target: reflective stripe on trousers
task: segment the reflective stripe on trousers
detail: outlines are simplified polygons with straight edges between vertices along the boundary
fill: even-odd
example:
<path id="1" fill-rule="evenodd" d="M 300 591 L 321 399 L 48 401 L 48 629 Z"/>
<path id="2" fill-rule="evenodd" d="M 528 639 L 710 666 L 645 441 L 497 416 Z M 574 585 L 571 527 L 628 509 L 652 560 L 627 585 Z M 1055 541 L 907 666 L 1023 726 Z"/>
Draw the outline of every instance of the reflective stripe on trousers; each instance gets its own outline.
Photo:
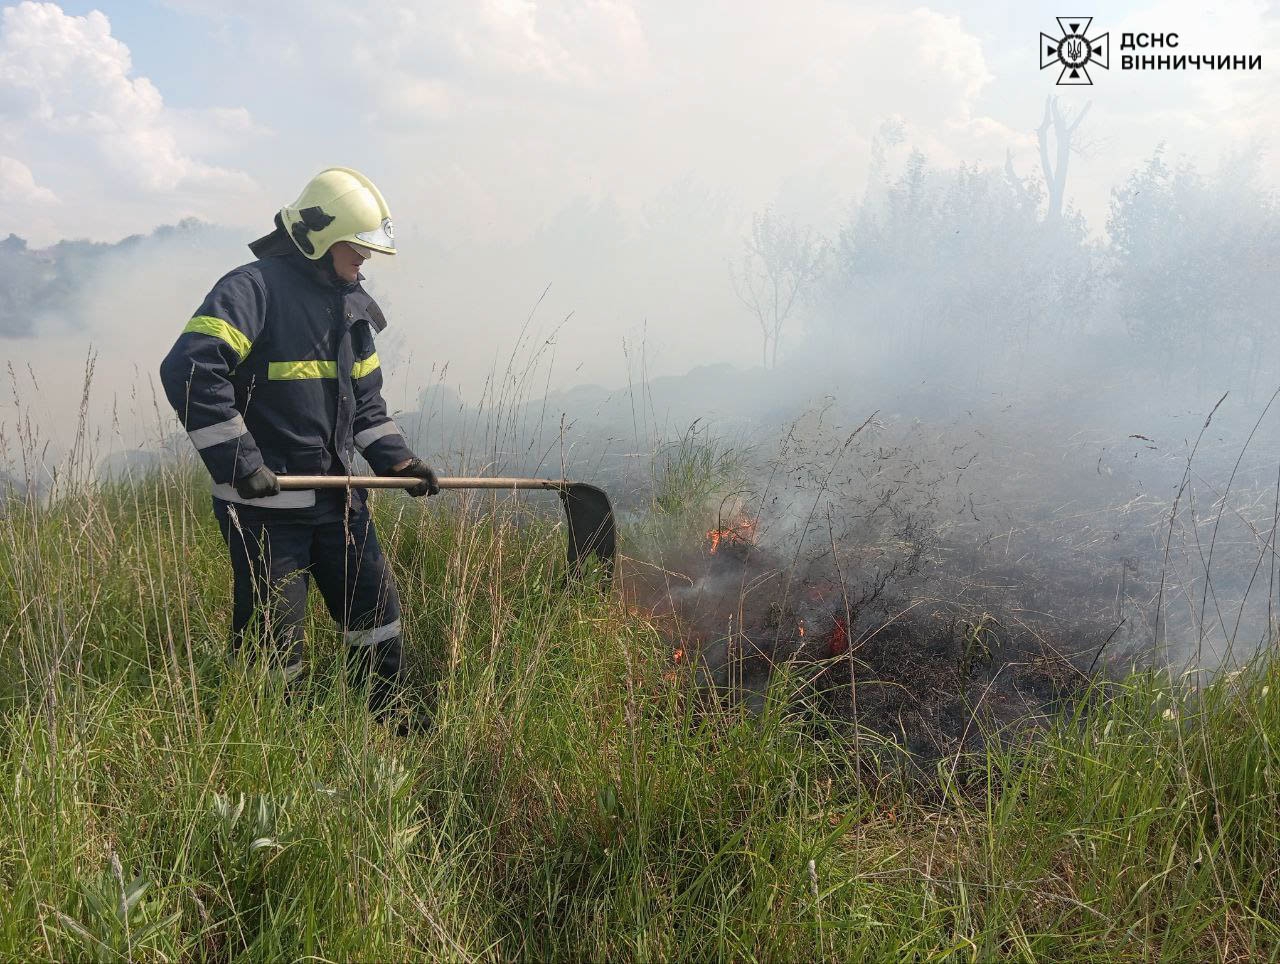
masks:
<path id="1" fill-rule="evenodd" d="M 354 504 L 346 521 L 313 522 L 284 519 L 265 521 L 241 519 L 235 505 L 214 500 L 215 514 L 228 547 L 234 579 L 234 597 L 231 651 L 251 659 L 265 646 L 274 665 L 287 668 L 301 663 L 304 643 L 302 629 L 310 580 L 313 576 L 331 616 L 343 627 L 348 646 L 349 677 L 359 687 L 372 680 L 369 699 L 373 709 L 381 709 L 394 695 L 401 668 L 400 605 L 392 573 L 382 552 L 366 505 Z"/>
<path id="2" fill-rule="evenodd" d="M 345 641 L 349 647 L 363 647 L 386 641 L 401 634 L 401 621 L 397 619 L 382 626 L 364 630 L 350 630 L 345 633 Z"/>

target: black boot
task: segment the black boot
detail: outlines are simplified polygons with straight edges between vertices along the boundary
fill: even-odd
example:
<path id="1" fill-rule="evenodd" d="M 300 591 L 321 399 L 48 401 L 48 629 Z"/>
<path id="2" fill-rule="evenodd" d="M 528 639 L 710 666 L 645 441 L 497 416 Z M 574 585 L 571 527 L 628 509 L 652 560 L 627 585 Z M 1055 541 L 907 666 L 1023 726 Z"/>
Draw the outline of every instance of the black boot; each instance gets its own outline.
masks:
<path id="1" fill-rule="evenodd" d="M 368 703 L 371 714 L 375 720 L 389 727 L 396 735 L 406 736 L 424 733 L 433 727 L 433 713 L 427 708 L 413 703 L 406 699 L 402 684 L 401 638 L 397 636 L 367 647 L 353 647 L 348 652 L 348 679 L 354 690 L 368 686 Z"/>

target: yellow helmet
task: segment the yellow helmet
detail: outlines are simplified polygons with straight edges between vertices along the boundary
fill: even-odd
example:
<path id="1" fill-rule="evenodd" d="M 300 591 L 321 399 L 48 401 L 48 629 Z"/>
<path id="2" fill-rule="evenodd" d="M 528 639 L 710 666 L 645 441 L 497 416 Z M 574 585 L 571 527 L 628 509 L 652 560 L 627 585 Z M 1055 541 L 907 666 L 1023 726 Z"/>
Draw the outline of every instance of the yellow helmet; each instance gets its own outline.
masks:
<path id="1" fill-rule="evenodd" d="M 348 168 L 334 167 L 322 171 L 310 181 L 294 204 L 281 209 L 280 215 L 287 232 L 301 252 L 311 260 L 320 259 L 335 242 L 346 241 L 360 248 L 392 255 L 396 254 L 393 224 L 387 204 L 375 185 L 360 172 Z"/>

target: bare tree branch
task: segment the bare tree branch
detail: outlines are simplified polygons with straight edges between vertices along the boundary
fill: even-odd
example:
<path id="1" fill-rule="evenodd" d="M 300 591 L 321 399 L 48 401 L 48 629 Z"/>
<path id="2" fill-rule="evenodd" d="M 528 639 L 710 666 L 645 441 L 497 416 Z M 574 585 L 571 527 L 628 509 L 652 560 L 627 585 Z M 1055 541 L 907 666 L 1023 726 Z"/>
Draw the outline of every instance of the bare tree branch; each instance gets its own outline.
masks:
<path id="1" fill-rule="evenodd" d="M 1048 208 L 1046 220 L 1051 223 L 1060 221 L 1064 203 L 1068 166 L 1074 135 L 1089 111 L 1092 101 L 1088 102 L 1076 117 L 1068 123 L 1062 111 L 1057 97 L 1051 96 L 1046 98 L 1043 120 L 1036 130 L 1042 168 L 1048 194 Z M 1049 148 L 1049 134 L 1052 126 L 1056 163 L 1051 163 Z"/>
<path id="2" fill-rule="evenodd" d="M 802 228 L 766 209 L 764 213 L 753 215 L 750 233 L 743 239 L 744 253 L 740 272 L 730 271 L 735 294 L 757 319 L 762 331 L 762 363 L 765 367 L 776 366 L 778 349 L 783 329 L 797 307 L 824 271 L 829 251 L 829 243 L 809 227 Z"/>

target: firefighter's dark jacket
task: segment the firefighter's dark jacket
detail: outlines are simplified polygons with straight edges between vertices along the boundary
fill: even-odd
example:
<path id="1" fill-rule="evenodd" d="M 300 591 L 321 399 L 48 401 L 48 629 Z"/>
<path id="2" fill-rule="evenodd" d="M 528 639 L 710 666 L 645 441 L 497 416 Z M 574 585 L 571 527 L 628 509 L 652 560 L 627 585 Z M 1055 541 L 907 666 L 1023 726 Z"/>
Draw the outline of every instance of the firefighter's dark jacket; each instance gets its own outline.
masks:
<path id="1" fill-rule="evenodd" d="M 278 474 L 353 474 L 354 452 L 359 451 L 379 475 L 414 455 L 387 413 L 381 391 L 383 380 L 373 336 L 387 325 L 381 310 L 359 284 L 342 284 L 325 258 L 313 263 L 294 250 L 286 237 L 254 248 L 260 259 L 235 269 L 218 281 L 163 361 L 160 372 L 164 390 L 213 478 L 215 498 L 241 502 L 232 484 L 264 464 Z M 315 492 L 288 492 L 251 502 L 257 507 L 297 508 L 315 504 Z"/>

